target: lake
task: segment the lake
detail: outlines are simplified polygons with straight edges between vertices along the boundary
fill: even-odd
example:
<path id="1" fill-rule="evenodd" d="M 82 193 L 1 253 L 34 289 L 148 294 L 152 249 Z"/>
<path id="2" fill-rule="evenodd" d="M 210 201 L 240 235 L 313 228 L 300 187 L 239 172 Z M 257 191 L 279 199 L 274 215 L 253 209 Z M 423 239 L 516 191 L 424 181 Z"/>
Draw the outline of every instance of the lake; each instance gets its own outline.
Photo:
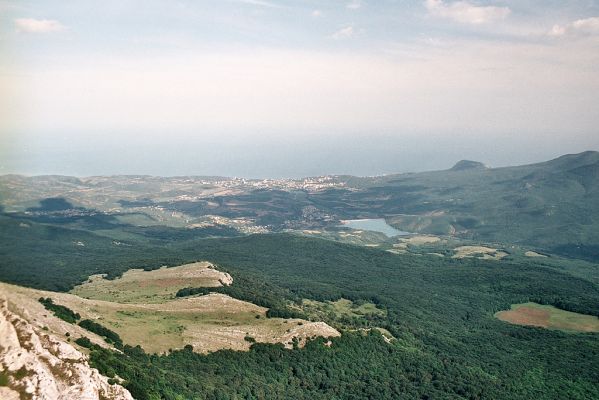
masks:
<path id="1" fill-rule="evenodd" d="M 342 221 L 342 226 L 357 230 L 363 230 L 379 232 L 384 234 L 389 237 L 404 235 L 409 235 L 410 232 L 401 231 L 396 229 L 388 224 L 387 224 L 385 220 L 381 218 L 382 219 L 369 219 L 347 220 Z"/>

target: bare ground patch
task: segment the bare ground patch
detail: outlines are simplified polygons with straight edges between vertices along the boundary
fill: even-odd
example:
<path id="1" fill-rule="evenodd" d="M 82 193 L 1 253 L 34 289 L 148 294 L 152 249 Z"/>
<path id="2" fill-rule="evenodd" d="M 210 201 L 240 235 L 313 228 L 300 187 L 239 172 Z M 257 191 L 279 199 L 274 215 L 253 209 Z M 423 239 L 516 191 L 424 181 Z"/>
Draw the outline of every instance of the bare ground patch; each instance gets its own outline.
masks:
<path id="1" fill-rule="evenodd" d="M 504 321 L 509 322 L 513 324 L 542 327 L 547 328 L 549 324 L 550 313 L 548 311 L 536 309 L 529 307 L 523 306 L 514 310 L 504 311 L 497 314 L 497 318 Z"/>
<path id="2" fill-rule="evenodd" d="M 322 302 L 314 300 L 304 299 L 300 306 L 295 306 L 299 310 L 308 315 L 310 319 L 314 319 L 325 320 L 343 329 L 351 329 L 354 327 L 352 320 L 373 320 L 379 317 L 385 317 L 387 314 L 385 309 L 378 308 L 376 304 L 369 302 L 361 302 L 355 303 L 348 299 L 342 298 L 335 301 L 326 301 Z"/>

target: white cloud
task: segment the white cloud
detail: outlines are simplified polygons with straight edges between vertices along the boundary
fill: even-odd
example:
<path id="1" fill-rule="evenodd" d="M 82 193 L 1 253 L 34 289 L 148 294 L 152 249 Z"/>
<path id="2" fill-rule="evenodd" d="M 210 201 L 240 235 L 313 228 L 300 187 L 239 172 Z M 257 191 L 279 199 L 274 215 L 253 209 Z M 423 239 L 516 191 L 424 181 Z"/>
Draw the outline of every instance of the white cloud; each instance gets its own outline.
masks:
<path id="1" fill-rule="evenodd" d="M 20 18 L 15 20 L 15 25 L 18 32 L 33 33 L 48 33 L 62 31 L 66 28 L 59 22 L 55 20 L 38 19 L 30 18 Z"/>
<path id="2" fill-rule="evenodd" d="M 353 0 L 353 1 L 347 4 L 346 7 L 347 8 L 352 10 L 356 10 L 360 8 L 361 8 L 362 4 L 361 3 L 359 0 Z"/>
<path id="3" fill-rule="evenodd" d="M 599 32 L 599 17 L 593 17 L 591 18 L 581 19 L 574 21 L 572 25 L 574 29 L 582 32 L 594 34 Z"/>
<path id="4" fill-rule="evenodd" d="M 337 31 L 331 35 L 332 38 L 336 40 L 345 39 L 352 38 L 350 37 L 354 36 L 355 32 L 354 28 L 352 26 L 348 26 L 343 28 L 342 28 Z"/>
<path id="5" fill-rule="evenodd" d="M 590 17 L 592 18 L 580 19 L 572 22 L 565 25 L 554 25 L 552 29 L 548 33 L 548 35 L 552 36 L 579 35 L 594 35 L 599 34 L 599 17 Z"/>
<path id="6" fill-rule="evenodd" d="M 321 15 L 323 15 L 321 10 L 315 9 L 317 10 L 313 10 L 311 14 L 313 16 L 311 17 L 318 18 L 323 16 Z"/>
<path id="7" fill-rule="evenodd" d="M 512 12 L 508 7 L 486 6 L 478 6 L 465 1 L 459 1 L 451 3 L 446 3 L 442 0 L 426 0 L 425 5 L 431 15 L 437 17 L 450 19 L 460 23 L 475 24 L 482 24 L 504 19 Z"/>

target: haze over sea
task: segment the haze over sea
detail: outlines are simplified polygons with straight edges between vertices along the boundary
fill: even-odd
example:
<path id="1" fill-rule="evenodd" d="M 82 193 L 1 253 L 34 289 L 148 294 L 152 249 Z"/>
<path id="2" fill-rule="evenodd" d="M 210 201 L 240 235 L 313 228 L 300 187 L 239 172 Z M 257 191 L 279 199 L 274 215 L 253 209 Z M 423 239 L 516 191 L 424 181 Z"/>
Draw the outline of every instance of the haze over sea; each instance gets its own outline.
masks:
<path id="1" fill-rule="evenodd" d="M 537 162 L 564 154 L 599 149 L 597 98 L 599 91 L 599 1 L 467 1 L 427 0 L 410 2 L 353 0 L 328 2 L 241 0 L 199 2 L 152 0 L 141 2 L 115 0 L 64 2 L 59 1 L 0 0 L 0 173 L 91 175 L 105 174 L 216 175 L 278 178 L 330 174 L 374 175 L 450 168 L 459 159 L 473 159 L 494 167 Z"/>
<path id="2" fill-rule="evenodd" d="M 347 174 L 359 176 L 370 176 L 394 173 L 447 169 L 461 159 L 478 160 L 492 167 L 533 163 L 553 158 L 566 152 L 575 153 L 590 149 L 599 149 L 599 136 L 588 140 L 562 139 L 558 137 L 551 141 L 538 141 L 533 137 L 522 136 L 517 141 L 491 137 L 481 138 L 475 142 L 463 134 L 448 137 L 432 135 L 384 136 L 355 135 L 349 140 L 341 135 L 323 135 L 318 138 L 308 137 L 252 137 L 216 140 L 196 138 L 168 141 L 124 139 L 117 143 L 96 138 L 78 141 L 59 137 L 44 141 L 22 142 L 0 148 L 0 174 L 21 173 L 30 175 L 55 174 L 80 176 L 130 174 L 166 176 L 187 175 L 220 176 L 255 178 L 295 178 L 333 174 Z"/>

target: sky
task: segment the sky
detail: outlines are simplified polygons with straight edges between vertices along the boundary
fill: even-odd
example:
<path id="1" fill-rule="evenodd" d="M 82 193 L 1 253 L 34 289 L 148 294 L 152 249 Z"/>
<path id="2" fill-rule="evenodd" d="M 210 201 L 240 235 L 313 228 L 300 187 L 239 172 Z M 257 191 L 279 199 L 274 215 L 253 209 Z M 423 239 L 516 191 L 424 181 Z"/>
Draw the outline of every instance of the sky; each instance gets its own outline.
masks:
<path id="1" fill-rule="evenodd" d="M 0 0 L 0 173 L 88 175 L 112 174 L 219 175 L 254 177 L 295 177 L 329 174 L 373 175 L 449 168 L 459 159 L 473 159 L 497 166 L 531 163 L 586 150 L 599 150 L 599 1 L 509 0 L 500 1 L 400 0 L 295 1 L 255 0 L 220 0 L 216 1 L 152 0 L 58 1 Z"/>

